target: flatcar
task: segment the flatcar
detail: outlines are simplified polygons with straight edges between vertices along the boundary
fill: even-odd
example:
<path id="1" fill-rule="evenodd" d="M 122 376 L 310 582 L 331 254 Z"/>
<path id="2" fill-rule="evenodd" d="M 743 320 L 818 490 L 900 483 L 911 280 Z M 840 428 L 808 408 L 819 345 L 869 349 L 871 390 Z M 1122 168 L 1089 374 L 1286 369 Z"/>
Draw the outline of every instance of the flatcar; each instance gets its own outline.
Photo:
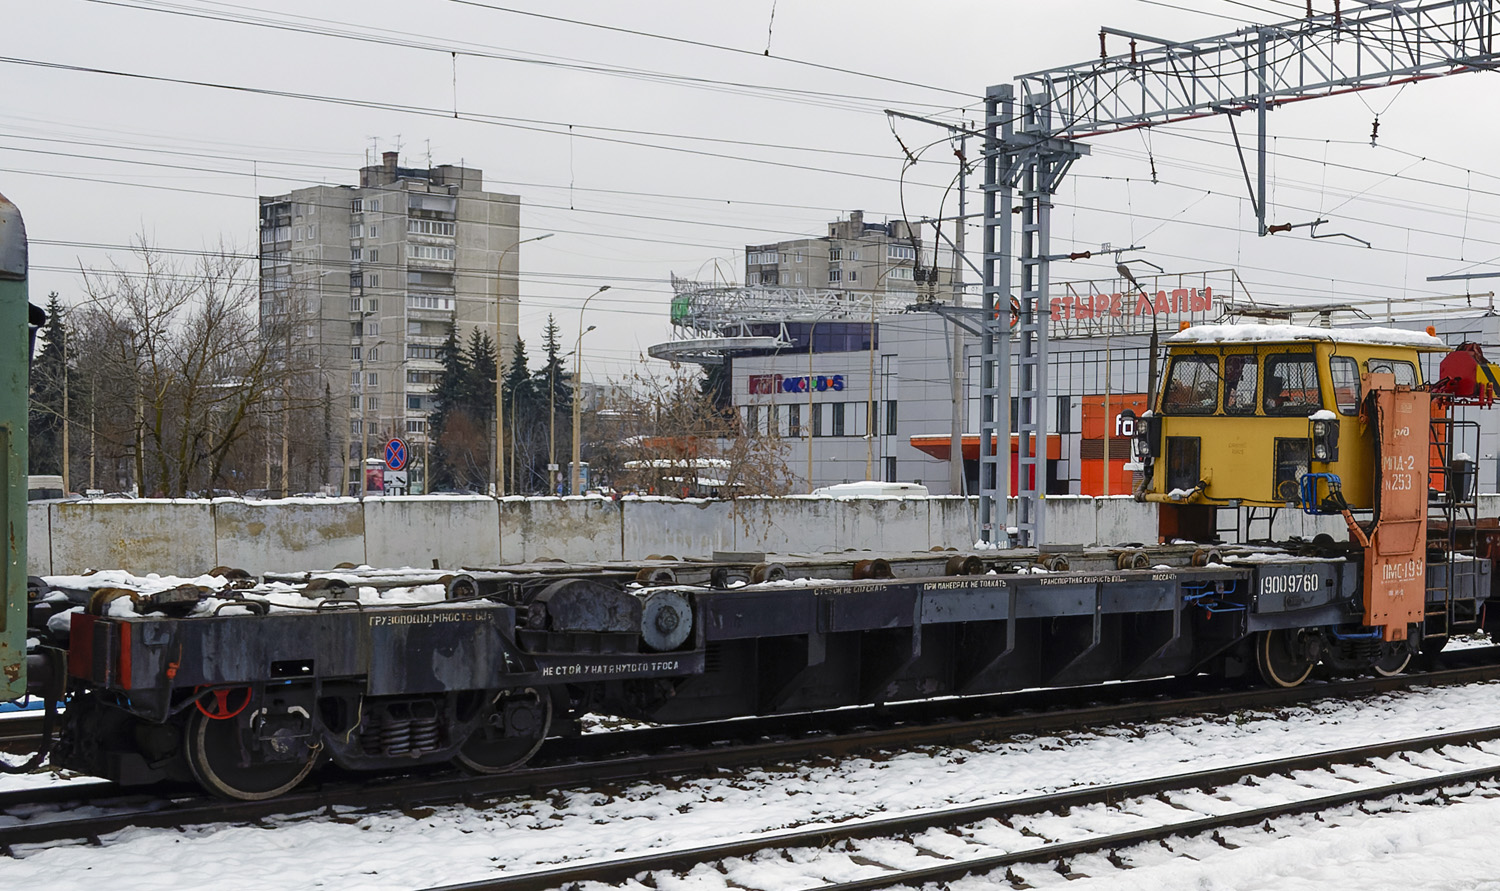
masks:
<path id="1" fill-rule="evenodd" d="M 395 604 L 312 583 L 290 596 L 240 578 L 211 589 L 40 591 L 29 609 L 33 653 L 22 659 L 24 552 L 9 555 L 1 657 L 6 697 L 30 690 L 67 698 L 53 763 L 125 784 L 188 779 L 221 796 L 257 800 L 285 794 L 325 761 L 361 771 L 451 762 L 481 774 L 511 770 L 589 713 L 674 724 L 922 698 L 1201 673 L 1298 685 L 1321 663 L 1336 671 L 1400 672 L 1413 654 L 1479 625 L 1493 567 L 1456 546 L 1463 506 L 1452 425 L 1434 437 L 1432 403 L 1494 395 L 1479 379 L 1490 367 L 1474 358 L 1440 387 L 1421 382 L 1414 357 L 1441 344 L 1374 334 L 1366 341 L 1288 337 L 1230 345 L 1233 334 L 1198 331 L 1171 342 L 1165 387 L 1139 441 L 1149 465 L 1140 497 L 1161 503 L 1164 539 L 1203 542 L 1098 549 L 1074 555 L 1008 552 L 826 567 L 787 565 L 647 566 L 636 572 L 551 566 L 446 575 L 432 602 Z M 1217 545 L 1216 511 L 1248 506 L 1303 509 L 1345 518 L 1347 539 L 1264 546 Z M 0 432 L 25 430 L 25 362 L 14 362 L 26 323 L 0 290 L 7 375 Z M 1441 504 L 1448 538 L 1428 560 L 1427 510 Z M 1391 473 L 1409 473 L 1412 497 L 1392 497 Z M 1399 603 L 1371 602 L 1372 571 L 1381 592 L 1400 591 Z M 1430 502 L 1434 478 L 1454 493 Z M 9 468 L 7 499 L 25 481 Z M 25 518 L 7 501 L 12 533 Z M 1433 471 L 1434 442 L 1446 460 Z"/>

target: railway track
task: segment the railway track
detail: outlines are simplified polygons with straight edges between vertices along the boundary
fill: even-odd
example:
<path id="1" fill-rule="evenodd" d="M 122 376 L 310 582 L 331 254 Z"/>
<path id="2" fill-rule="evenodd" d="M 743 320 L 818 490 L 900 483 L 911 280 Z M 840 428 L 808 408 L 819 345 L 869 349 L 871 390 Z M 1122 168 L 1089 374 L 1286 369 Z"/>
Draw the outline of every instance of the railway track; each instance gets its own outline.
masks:
<path id="1" fill-rule="evenodd" d="M 968 700 L 925 701 L 884 707 L 710 724 L 608 732 L 549 741 L 531 767 L 501 776 L 477 777 L 441 770 L 359 779 L 333 779 L 267 802 L 225 802 L 187 787 L 125 792 L 105 782 L 0 793 L 0 847 L 99 837 L 129 827 L 176 827 L 215 822 L 252 822 L 270 817 L 320 813 L 329 809 L 374 809 L 482 801 L 502 796 L 742 767 L 749 764 L 843 755 L 877 749 L 971 742 L 982 739 L 1157 719 L 1179 715 L 1275 708 L 1333 698 L 1346 699 L 1418 686 L 1473 683 L 1500 679 L 1500 665 L 1478 664 L 1411 676 L 1349 679 L 1289 689 L 1184 689 L 1183 680 L 1161 680 L 1099 688 L 1034 691 Z"/>
<path id="2" fill-rule="evenodd" d="M 633 879 L 647 887 L 669 887 L 672 879 L 693 871 L 699 887 L 712 887 L 714 871 L 732 888 L 743 875 L 772 862 L 778 886 L 854 891 L 955 881 L 1025 864 L 1050 864 L 1067 876 L 1072 858 L 1105 854 L 1113 869 L 1130 869 L 1127 849 L 1138 845 L 1257 824 L 1293 815 L 1477 784 L 1500 784 L 1500 725 L 1476 730 L 1441 734 L 1018 799 L 928 811 L 898 817 L 827 825 L 714 845 L 524 873 L 433 889 L 437 891 L 536 891 L 593 884 L 617 886 Z M 1070 815 L 1081 808 L 1090 811 L 1087 821 L 1071 820 L 1066 834 L 1047 824 L 1047 815 Z M 862 873 L 857 879 L 827 883 L 828 876 Z"/>

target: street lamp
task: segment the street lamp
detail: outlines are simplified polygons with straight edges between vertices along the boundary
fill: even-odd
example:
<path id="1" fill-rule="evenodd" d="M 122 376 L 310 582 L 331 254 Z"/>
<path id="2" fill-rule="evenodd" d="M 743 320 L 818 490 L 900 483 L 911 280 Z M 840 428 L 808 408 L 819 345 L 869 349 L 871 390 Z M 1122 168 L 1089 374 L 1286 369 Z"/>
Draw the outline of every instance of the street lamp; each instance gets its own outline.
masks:
<path id="1" fill-rule="evenodd" d="M 559 472 L 556 458 L 555 439 L 555 422 L 556 370 L 558 365 L 567 358 L 571 357 L 576 354 L 571 350 L 570 353 L 558 357 L 556 361 L 549 363 L 549 429 L 548 452 L 548 474 L 546 494 L 551 494 L 555 491 L 555 487 L 560 481 L 560 476 L 553 476 Z"/>
<path id="2" fill-rule="evenodd" d="M 504 424 L 503 393 L 505 376 L 502 370 L 505 366 L 501 337 L 501 311 L 504 301 L 502 292 L 503 264 L 507 255 L 523 244 L 542 240 L 551 237 L 555 233 L 547 233 L 521 240 L 502 251 L 497 263 L 495 318 L 496 379 L 495 384 L 495 442 L 494 469 L 495 491 L 497 497 L 505 495 L 504 462 Z"/>
<path id="3" fill-rule="evenodd" d="M 588 304 L 593 298 L 610 289 L 611 285 L 604 285 L 584 300 L 580 309 L 579 332 L 575 344 L 575 366 L 572 423 L 572 462 L 570 484 L 570 494 L 578 494 L 581 474 L 580 470 L 581 452 L 580 430 L 581 422 L 581 406 L 579 398 L 581 387 L 581 340 L 584 334 L 594 330 L 596 326 L 583 327 L 584 312 Z"/>

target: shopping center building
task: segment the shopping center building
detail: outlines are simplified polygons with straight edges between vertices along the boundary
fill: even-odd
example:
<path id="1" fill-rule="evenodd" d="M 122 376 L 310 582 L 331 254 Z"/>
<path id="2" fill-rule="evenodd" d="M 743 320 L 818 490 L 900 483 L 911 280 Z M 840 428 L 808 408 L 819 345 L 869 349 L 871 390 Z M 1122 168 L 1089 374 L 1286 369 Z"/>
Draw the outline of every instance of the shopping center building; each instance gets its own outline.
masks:
<path id="1" fill-rule="evenodd" d="M 652 348 L 658 357 L 726 365 L 734 404 L 747 428 L 784 438 L 797 491 L 863 479 L 923 483 L 934 495 L 978 492 L 980 344 L 975 294 L 959 302 L 901 302 L 877 295 L 795 289 L 716 287 L 678 280 L 673 315 L 675 340 Z M 1346 303 L 1287 307 L 1258 303 L 1230 269 L 1196 273 L 1056 284 L 1049 304 L 1047 490 L 1048 494 L 1130 494 L 1134 480 L 1130 441 L 1134 418 L 1146 409 L 1152 386 L 1152 342 L 1165 340 L 1185 325 L 1223 323 L 1291 323 L 1317 326 L 1434 328 L 1450 346 L 1467 340 L 1500 345 L 1500 315 L 1462 299 L 1426 302 L 1421 308 L 1352 298 Z M 1479 424 L 1478 442 L 1464 447 L 1479 458 L 1481 489 L 1500 488 L 1500 420 L 1493 411 L 1468 409 Z M 964 456 L 962 480 L 949 471 L 956 426 Z"/>

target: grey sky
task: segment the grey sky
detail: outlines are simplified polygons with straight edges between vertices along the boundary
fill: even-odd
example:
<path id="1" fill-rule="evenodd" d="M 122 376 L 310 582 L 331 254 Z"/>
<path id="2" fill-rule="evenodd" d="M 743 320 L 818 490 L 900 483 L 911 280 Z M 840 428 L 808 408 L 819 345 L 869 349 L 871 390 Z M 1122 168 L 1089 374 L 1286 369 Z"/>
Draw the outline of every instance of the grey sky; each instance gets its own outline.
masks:
<path id="1" fill-rule="evenodd" d="M 535 352 L 547 313 L 555 313 L 566 341 L 576 336 L 580 301 L 603 283 L 614 286 L 587 310 L 586 376 L 622 376 L 650 344 L 668 339 L 669 274 L 740 279 L 743 245 L 823 233 L 827 221 L 856 208 L 878 219 L 932 216 L 956 168 L 945 145 L 934 145 L 900 185 L 901 152 L 881 108 L 940 115 L 977 103 L 985 87 L 1024 72 L 1095 59 L 1100 24 L 1179 40 L 1298 15 L 1306 4 L 1274 0 L 1174 2 L 1075 0 L 910 3 L 785 0 L 770 2 L 535 3 L 530 0 L 287 3 L 50 0 L 7 4 L 0 95 L 0 190 L 22 208 L 33 240 L 34 293 L 77 297 L 76 267 L 104 265 L 142 232 L 163 248 L 199 249 L 225 239 L 253 251 L 257 196 L 318 182 L 350 183 L 369 152 L 401 147 L 405 164 L 464 162 L 485 169 L 488 188 L 522 195 L 524 238 L 551 231 L 556 237 L 522 248 L 522 334 Z M 1226 124 L 1211 120 L 1098 138 L 1058 196 L 1054 234 L 1059 251 L 1143 242 L 1141 257 L 1175 272 L 1233 267 L 1261 300 L 1395 299 L 1463 292 L 1463 287 L 1422 281 L 1500 256 L 1499 166 L 1491 161 L 1495 74 L 1482 73 L 1289 106 L 1273 113 L 1273 222 L 1330 221 L 1323 232 L 1349 232 L 1373 243 L 1371 250 L 1347 239 L 1310 240 L 1306 231 L 1258 240 Z M 301 98 L 18 64 L 18 59 L 315 97 Z M 502 11 L 487 4 L 746 50 L 739 53 Z M 1058 266 L 1058 279 L 1104 276 L 1113 259 Z M 940 139 L 933 128 L 902 122 L 896 132 L 912 148 Z M 877 75 L 883 80 L 794 63 L 792 59 Z M 1369 146 L 1371 121 L 1380 112 L 1379 147 Z M 358 107 L 316 97 L 425 110 Z"/>

